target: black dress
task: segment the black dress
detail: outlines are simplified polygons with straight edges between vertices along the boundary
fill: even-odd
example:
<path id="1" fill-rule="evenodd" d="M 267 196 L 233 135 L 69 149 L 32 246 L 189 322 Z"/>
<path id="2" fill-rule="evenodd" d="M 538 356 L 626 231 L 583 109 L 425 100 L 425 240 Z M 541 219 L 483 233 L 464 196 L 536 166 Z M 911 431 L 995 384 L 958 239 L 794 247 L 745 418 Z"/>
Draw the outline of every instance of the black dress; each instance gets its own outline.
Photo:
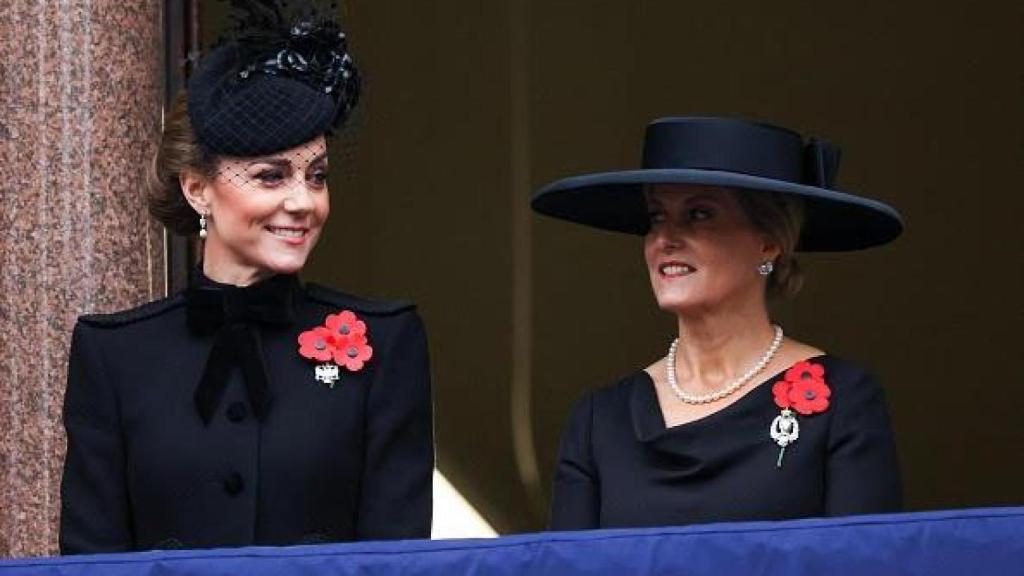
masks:
<path id="1" fill-rule="evenodd" d="M 782 373 L 769 379 L 732 404 L 699 420 L 666 429 L 652 379 L 645 371 L 637 372 L 613 386 L 593 392 L 576 405 L 563 436 L 555 476 L 551 528 L 557 530 L 675 525 L 724 521 L 769 520 L 898 511 L 901 506 L 901 492 L 895 448 L 881 388 L 875 378 L 854 364 L 829 356 L 811 359 L 825 368 L 825 379 L 831 390 L 830 406 L 823 412 L 807 416 L 797 415 L 800 437 L 785 450 L 781 467 L 776 467 L 780 449 L 768 432 L 780 409 L 773 400 L 772 384 L 782 378 Z"/>
<path id="2" fill-rule="evenodd" d="M 248 288 L 219 285 L 200 277 L 186 293 L 114 315 L 81 316 L 73 333 L 64 418 L 69 443 L 62 480 L 61 553 L 91 553 L 171 547 L 211 547 L 288 544 L 392 538 L 426 538 L 430 534 L 433 455 L 431 392 L 426 340 L 422 322 L 411 303 L 368 301 L 311 284 L 303 286 L 294 276 L 277 276 Z M 342 370 L 333 388 L 314 378 L 317 363 L 299 355 L 298 336 L 342 310 L 350 310 L 364 323 L 373 355 L 359 371 Z"/>

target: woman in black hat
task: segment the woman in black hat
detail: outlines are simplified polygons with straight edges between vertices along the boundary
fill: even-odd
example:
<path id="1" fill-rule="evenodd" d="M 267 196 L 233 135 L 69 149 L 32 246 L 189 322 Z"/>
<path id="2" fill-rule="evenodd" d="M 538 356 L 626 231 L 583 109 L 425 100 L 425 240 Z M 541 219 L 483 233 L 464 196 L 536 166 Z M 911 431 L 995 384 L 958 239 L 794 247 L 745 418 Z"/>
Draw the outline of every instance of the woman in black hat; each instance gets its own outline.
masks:
<path id="1" fill-rule="evenodd" d="M 167 121 L 150 189 L 150 211 L 171 230 L 203 239 L 203 261 L 185 293 L 117 314 L 82 316 L 74 330 L 64 417 L 69 442 L 63 479 L 60 542 L 62 553 L 108 552 L 169 547 L 209 547 L 292 544 L 363 539 L 430 537 L 433 454 L 431 392 L 424 327 L 412 303 L 372 301 L 297 280 L 329 213 L 327 133 L 342 124 L 359 96 L 359 78 L 337 24 L 309 13 L 292 21 L 273 1 L 249 2 L 241 35 L 205 57 Z"/>
<path id="2" fill-rule="evenodd" d="M 895 447 L 878 379 L 856 364 L 784 336 L 781 328 L 771 322 L 766 304 L 770 296 L 793 296 L 801 283 L 794 252 L 855 250 L 889 242 L 903 230 L 899 214 L 886 204 L 833 190 L 839 148 L 774 126 L 724 118 L 666 118 L 647 126 L 643 169 L 574 177 L 550 184 L 533 198 L 533 208 L 541 213 L 595 227 L 644 236 L 644 258 L 658 305 L 678 318 L 678 333 L 664 357 L 613 385 L 587 395 L 574 409 L 563 437 L 556 471 L 551 525 L 553 529 L 670 525 L 718 521 L 777 519 L 899 511 L 901 495 Z"/>

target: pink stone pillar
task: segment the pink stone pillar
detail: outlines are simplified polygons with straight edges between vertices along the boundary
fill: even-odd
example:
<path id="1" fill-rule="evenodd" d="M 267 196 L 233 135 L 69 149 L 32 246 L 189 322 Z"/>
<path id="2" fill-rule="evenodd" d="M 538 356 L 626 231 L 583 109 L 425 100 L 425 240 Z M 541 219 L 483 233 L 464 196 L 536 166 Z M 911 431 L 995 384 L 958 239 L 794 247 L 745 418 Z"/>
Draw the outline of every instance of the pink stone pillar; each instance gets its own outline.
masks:
<path id="1" fill-rule="evenodd" d="M 57 529 L 60 511 L 59 488 L 65 444 L 61 416 L 70 331 L 78 314 L 116 310 L 164 296 L 163 231 L 147 216 L 142 182 L 158 138 L 162 103 L 162 2 L 158 0 L 0 0 L 0 556 L 44 555 L 57 553 Z"/>

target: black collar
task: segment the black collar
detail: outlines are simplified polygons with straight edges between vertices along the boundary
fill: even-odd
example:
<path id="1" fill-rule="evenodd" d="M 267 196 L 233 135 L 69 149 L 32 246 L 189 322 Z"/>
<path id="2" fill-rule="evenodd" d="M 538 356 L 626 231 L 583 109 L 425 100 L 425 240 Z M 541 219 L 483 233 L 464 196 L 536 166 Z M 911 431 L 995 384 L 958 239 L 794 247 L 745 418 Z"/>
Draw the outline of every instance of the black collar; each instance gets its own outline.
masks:
<path id="1" fill-rule="evenodd" d="M 294 316 L 294 300 L 300 286 L 296 275 L 276 275 L 252 285 L 241 287 L 218 283 L 208 278 L 200 271 L 196 269 L 185 295 L 188 327 L 192 330 L 201 333 L 215 332 L 225 324 L 244 323 L 267 325 L 285 325 L 291 322 Z"/>
<path id="2" fill-rule="evenodd" d="M 270 384 L 264 358 L 259 326 L 285 326 L 292 322 L 294 315 L 294 302 L 301 287 L 295 275 L 277 275 L 253 285 L 242 287 L 216 283 L 196 269 L 185 295 L 187 325 L 195 334 L 215 334 L 202 376 L 194 394 L 197 410 L 205 425 L 209 424 L 221 400 L 233 367 L 237 365 L 242 369 L 253 414 L 260 420 L 265 415 L 271 401 Z"/>

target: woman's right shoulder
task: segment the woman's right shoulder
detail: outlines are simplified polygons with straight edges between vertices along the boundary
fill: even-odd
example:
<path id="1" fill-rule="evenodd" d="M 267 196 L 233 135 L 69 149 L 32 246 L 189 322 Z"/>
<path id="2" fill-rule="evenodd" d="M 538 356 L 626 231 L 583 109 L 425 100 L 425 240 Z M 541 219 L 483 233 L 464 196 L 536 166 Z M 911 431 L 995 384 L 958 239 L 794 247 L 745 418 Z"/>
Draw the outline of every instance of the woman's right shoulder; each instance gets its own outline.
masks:
<path id="1" fill-rule="evenodd" d="M 78 317 L 78 326 L 102 329 L 116 329 L 162 318 L 173 312 L 183 308 L 185 299 L 181 293 L 172 296 L 159 299 L 129 309 L 108 313 L 85 314 Z"/>
<path id="2" fill-rule="evenodd" d="M 591 409 L 595 406 L 617 406 L 629 401 L 637 386 L 645 385 L 650 378 L 646 371 L 641 369 L 600 386 L 588 390 L 576 401 L 575 409 Z"/>

